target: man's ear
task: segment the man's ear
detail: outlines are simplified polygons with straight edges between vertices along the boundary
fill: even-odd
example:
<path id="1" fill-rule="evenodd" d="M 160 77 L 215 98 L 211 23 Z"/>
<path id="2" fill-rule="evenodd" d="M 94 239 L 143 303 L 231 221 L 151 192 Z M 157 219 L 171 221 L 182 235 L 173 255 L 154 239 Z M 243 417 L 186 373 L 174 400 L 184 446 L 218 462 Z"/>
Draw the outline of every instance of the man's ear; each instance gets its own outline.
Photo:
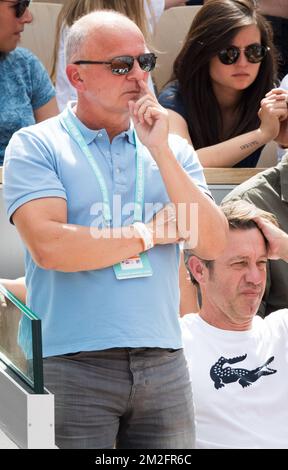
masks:
<path id="1" fill-rule="evenodd" d="M 66 68 L 66 72 L 68 79 L 73 87 L 77 89 L 79 91 L 84 91 L 84 84 L 80 74 L 79 67 L 75 64 L 68 64 Z"/>
<path id="2" fill-rule="evenodd" d="M 203 262 L 199 258 L 195 256 L 191 256 L 189 259 L 189 268 L 192 274 L 195 279 L 199 284 L 200 286 L 204 281 L 205 283 L 205 268 L 206 268 Z"/>

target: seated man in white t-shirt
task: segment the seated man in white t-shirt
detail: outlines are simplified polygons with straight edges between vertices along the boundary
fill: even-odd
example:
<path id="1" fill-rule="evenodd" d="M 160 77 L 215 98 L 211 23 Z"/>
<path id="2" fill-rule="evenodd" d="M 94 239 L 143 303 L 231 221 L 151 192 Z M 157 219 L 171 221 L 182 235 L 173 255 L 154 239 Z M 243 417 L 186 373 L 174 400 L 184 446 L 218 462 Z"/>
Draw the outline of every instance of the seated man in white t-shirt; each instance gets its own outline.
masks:
<path id="1" fill-rule="evenodd" d="M 200 288 L 202 299 L 202 305 L 198 314 L 186 314 L 181 320 L 184 348 L 192 383 L 196 422 L 196 448 L 288 448 L 288 309 L 272 313 L 264 320 L 256 315 L 265 287 L 267 258 L 276 259 L 280 257 L 288 262 L 288 236 L 273 224 L 273 216 L 245 201 L 229 202 L 222 208 L 228 220 L 230 229 L 226 249 L 215 261 L 204 261 L 193 255 L 190 250 L 185 250 L 186 263 L 192 278 Z"/>

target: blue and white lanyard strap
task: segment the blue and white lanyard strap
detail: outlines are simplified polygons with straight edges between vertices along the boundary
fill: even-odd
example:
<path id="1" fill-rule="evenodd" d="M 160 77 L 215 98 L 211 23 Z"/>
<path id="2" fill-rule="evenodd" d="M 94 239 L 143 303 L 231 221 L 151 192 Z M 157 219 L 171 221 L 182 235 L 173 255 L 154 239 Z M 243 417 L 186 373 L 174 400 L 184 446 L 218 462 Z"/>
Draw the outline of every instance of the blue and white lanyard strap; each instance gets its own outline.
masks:
<path id="1" fill-rule="evenodd" d="M 136 150 L 136 174 L 135 193 L 134 216 L 134 222 L 142 222 L 143 213 L 144 195 L 144 163 L 143 154 L 141 150 L 140 152 L 138 138 L 134 129 L 133 134 Z"/>
<path id="2" fill-rule="evenodd" d="M 69 115 L 64 117 L 64 121 L 70 134 L 76 141 L 82 151 L 87 158 L 99 184 L 102 195 L 103 203 L 103 215 L 106 225 L 111 227 L 112 218 L 109 201 L 109 197 L 107 187 L 105 181 L 101 172 L 79 129 L 74 123 Z M 139 143 L 135 131 L 133 132 L 136 149 L 136 179 L 134 211 L 134 221 L 142 222 L 144 195 L 144 164 L 142 152 L 139 152 Z"/>

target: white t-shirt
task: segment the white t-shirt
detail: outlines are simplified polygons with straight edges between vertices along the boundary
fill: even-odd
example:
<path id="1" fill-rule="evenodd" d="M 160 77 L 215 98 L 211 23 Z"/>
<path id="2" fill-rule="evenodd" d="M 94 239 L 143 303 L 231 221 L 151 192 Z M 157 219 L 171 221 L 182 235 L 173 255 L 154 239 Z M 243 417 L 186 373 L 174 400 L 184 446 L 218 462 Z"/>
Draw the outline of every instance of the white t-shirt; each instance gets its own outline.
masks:
<path id="1" fill-rule="evenodd" d="M 191 378 L 194 398 L 196 425 L 196 448 L 288 448 L 288 309 L 273 312 L 264 320 L 258 316 L 254 317 L 252 329 L 247 331 L 229 331 L 216 328 L 201 319 L 198 314 L 186 314 L 181 320 L 184 350 Z"/>
<path id="2" fill-rule="evenodd" d="M 66 35 L 67 37 L 68 27 L 64 27 L 60 34 L 58 54 L 57 64 L 56 79 L 55 87 L 56 89 L 56 96 L 58 107 L 61 113 L 66 106 L 69 101 L 73 100 L 77 100 L 77 94 L 75 89 L 70 83 L 67 77 L 66 72 L 65 43 Z M 153 15 L 146 1 L 144 2 L 144 6 L 151 32 L 153 32 L 154 26 L 158 21 L 164 10 L 165 4 L 165 0 L 152 0 L 151 4 L 153 13 Z M 150 89 L 154 91 L 153 83 L 150 75 L 148 82 Z"/>

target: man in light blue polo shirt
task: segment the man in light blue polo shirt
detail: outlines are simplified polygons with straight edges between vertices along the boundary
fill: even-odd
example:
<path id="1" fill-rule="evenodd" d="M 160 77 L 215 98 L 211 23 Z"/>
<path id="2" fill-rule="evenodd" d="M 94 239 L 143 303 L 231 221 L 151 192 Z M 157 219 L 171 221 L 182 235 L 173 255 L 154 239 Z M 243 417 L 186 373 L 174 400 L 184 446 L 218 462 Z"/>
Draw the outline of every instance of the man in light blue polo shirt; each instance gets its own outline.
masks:
<path id="1" fill-rule="evenodd" d="M 225 247 L 226 221 L 210 197 L 196 154 L 186 141 L 176 136 L 168 136 L 168 115 L 147 87 L 148 74 L 155 66 L 156 57 L 147 51 L 142 33 L 127 17 L 116 13 L 101 11 L 84 16 L 71 27 L 67 41 L 67 75 L 78 94 L 78 102 L 70 104 L 60 116 L 17 132 L 8 146 L 4 174 L 5 197 L 9 217 L 15 224 L 27 248 L 26 263 L 27 304 L 42 318 L 45 386 L 56 395 L 56 444 L 63 448 L 149 448 L 191 448 L 194 442 L 192 398 L 186 364 L 183 356 L 178 317 L 179 302 L 178 275 L 178 241 L 182 238 L 194 240 L 195 250 L 202 258 L 213 259 Z M 25 342 L 25 325 L 21 325 L 21 341 Z M 160 211 L 169 202 L 169 208 Z"/>

